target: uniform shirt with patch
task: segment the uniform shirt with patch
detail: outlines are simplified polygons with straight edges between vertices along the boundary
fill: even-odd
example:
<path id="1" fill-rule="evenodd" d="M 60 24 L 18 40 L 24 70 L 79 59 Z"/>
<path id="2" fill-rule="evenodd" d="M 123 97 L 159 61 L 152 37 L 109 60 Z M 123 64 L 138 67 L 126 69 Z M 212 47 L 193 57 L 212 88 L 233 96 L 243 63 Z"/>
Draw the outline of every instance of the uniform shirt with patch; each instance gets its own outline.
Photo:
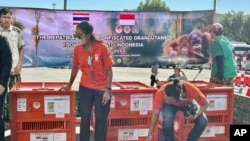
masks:
<path id="1" fill-rule="evenodd" d="M 190 101 L 194 100 L 200 105 L 204 105 L 207 101 L 206 97 L 205 96 L 196 86 L 191 83 L 187 81 L 183 81 L 184 87 L 185 85 L 186 93 L 186 98 Z M 153 106 L 154 109 L 161 110 L 164 103 L 164 90 L 167 85 L 172 84 L 172 82 L 171 82 L 164 84 L 157 92 L 156 91 L 155 98 Z M 180 101 L 178 101 L 173 105 L 177 105 L 177 106 L 181 104 Z"/>
<path id="2" fill-rule="evenodd" d="M 17 27 L 11 25 L 9 29 L 8 30 L 4 30 L 0 25 L 0 35 L 1 35 L 7 38 L 7 39 L 9 43 L 12 55 L 12 67 L 11 71 L 13 72 L 17 65 L 19 61 L 19 48 L 22 48 L 24 45 L 24 41 L 21 29 L 20 29 Z"/>
<path id="3" fill-rule="evenodd" d="M 106 85 L 107 81 L 107 68 L 112 66 L 113 65 L 113 61 L 107 45 L 102 42 L 97 41 L 93 41 L 93 48 L 91 52 L 90 52 L 82 45 L 78 45 L 74 48 L 73 65 L 77 66 L 81 69 L 82 73 L 81 79 L 80 81 L 80 85 L 85 87 L 94 89 L 105 90 Z M 94 80 L 92 77 L 91 71 L 92 71 L 94 75 Z"/>

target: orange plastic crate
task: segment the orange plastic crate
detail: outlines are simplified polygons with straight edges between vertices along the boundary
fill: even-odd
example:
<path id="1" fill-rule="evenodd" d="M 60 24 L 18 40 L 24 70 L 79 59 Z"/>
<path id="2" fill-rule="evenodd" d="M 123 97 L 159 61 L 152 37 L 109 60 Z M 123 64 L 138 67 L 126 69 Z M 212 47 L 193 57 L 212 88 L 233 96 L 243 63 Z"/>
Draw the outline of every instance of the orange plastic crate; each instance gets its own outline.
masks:
<path id="1" fill-rule="evenodd" d="M 118 141 L 118 130 L 122 128 L 126 129 L 130 129 L 144 131 L 149 128 L 150 120 L 152 114 L 153 106 L 154 95 L 157 89 L 138 81 L 120 81 L 118 82 L 112 82 L 112 96 L 109 115 L 108 120 L 107 141 Z M 91 125 L 93 128 L 95 125 L 94 116 L 92 116 Z M 76 119 L 75 120 L 76 124 L 80 124 L 81 117 L 80 119 L 80 117 Z M 141 140 L 145 140 L 146 139 L 144 135 L 138 138 Z M 155 137 L 156 139 L 156 133 L 158 136 L 158 132 L 155 131 L 154 139 Z M 153 141 L 157 141 L 155 138 Z M 93 113 L 94 115 L 94 109 L 93 111 L 92 115 Z"/>
<path id="2" fill-rule="evenodd" d="M 11 127 L 11 141 L 23 140 L 25 141 L 36 140 L 63 141 L 72 141 L 76 140 L 75 129 L 75 91 L 70 91 L 66 93 L 62 91 L 58 91 L 62 86 L 67 85 L 67 83 L 61 82 L 19 82 L 14 86 L 10 92 L 10 107 L 11 115 L 10 119 Z"/>
<path id="3" fill-rule="evenodd" d="M 208 120 L 208 125 L 199 141 L 229 141 L 230 133 L 230 126 L 233 122 L 233 109 L 234 95 L 234 91 L 232 87 L 223 87 L 219 85 L 212 83 L 200 81 L 193 81 L 192 83 L 198 87 L 206 96 L 209 103 L 210 104 L 206 112 L 206 113 Z M 181 132 L 180 130 L 181 135 L 179 135 L 179 141 L 184 141 L 187 137 L 189 132 L 192 127 L 193 126 L 191 122 L 187 120 L 184 120 L 182 126 Z"/>
<path id="4" fill-rule="evenodd" d="M 213 113 L 207 113 L 208 123 L 208 124 L 205 130 L 201 136 L 199 140 L 200 141 L 229 141 L 230 133 L 230 129 L 229 131 L 230 124 L 227 124 L 226 119 L 227 121 L 227 115 L 225 114 L 216 113 L 212 114 Z M 182 112 L 177 112 L 177 115 L 174 122 L 179 124 L 175 125 L 175 140 L 178 141 L 186 141 L 189 133 L 193 126 L 193 122 L 189 120 L 183 120 L 184 118 L 184 116 Z"/>
<path id="5" fill-rule="evenodd" d="M 189 81 L 192 83 L 200 89 L 206 96 L 210 105 L 207 110 L 206 113 L 208 120 L 208 125 L 199 141 L 229 141 L 230 133 L 229 128 L 233 121 L 233 109 L 234 95 L 234 91 L 232 87 L 222 87 L 222 85 L 220 85 L 208 82 L 202 81 Z M 187 138 L 189 132 L 193 126 L 193 122 L 189 120 L 185 120 L 182 112 L 178 111 L 176 115 L 175 120 L 175 128 L 179 130 L 175 130 L 175 135 L 176 141 L 185 141 Z"/>
<path id="6" fill-rule="evenodd" d="M 107 137 L 107 141 L 123 141 L 127 140 L 134 141 L 145 141 L 147 137 L 150 124 L 151 116 L 149 115 L 147 116 L 137 116 L 121 117 L 109 118 L 108 123 Z M 158 141 L 158 130 L 155 130 L 158 128 L 155 128 L 152 138 L 152 141 Z"/>
<path id="7" fill-rule="evenodd" d="M 121 82 L 113 82 L 112 85 L 112 96 L 109 117 L 116 116 L 121 116 L 140 115 L 144 115 L 151 114 L 153 109 L 153 105 L 154 95 L 157 89 L 143 83 L 137 81 L 125 82 L 119 81 Z"/>

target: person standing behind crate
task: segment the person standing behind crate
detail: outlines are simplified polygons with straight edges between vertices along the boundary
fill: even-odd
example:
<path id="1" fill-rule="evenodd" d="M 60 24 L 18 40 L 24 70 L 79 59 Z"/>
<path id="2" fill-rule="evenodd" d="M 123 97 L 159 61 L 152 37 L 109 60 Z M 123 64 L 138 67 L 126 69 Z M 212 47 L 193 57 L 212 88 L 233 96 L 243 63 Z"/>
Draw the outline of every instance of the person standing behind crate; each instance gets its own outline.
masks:
<path id="1" fill-rule="evenodd" d="M 68 85 L 61 88 L 61 90 L 69 91 L 77 75 L 79 68 L 82 72 L 79 89 L 79 97 L 81 121 L 80 126 L 80 141 L 89 141 L 90 135 L 90 128 L 91 112 L 94 105 L 95 119 L 95 136 L 94 134 L 95 141 L 106 141 L 107 125 L 107 120 L 110 107 L 111 89 L 111 85 L 113 74 L 112 68 L 113 62 L 110 52 L 107 46 L 104 42 L 97 40 L 93 33 L 93 27 L 91 23 L 86 21 L 83 21 L 77 25 L 75 33 L 75 37 L 78 44 L 74 49 L 73 60 L 70 79 Z"/>
<path id="2" fill-rule="evenodd" d="M 170 75 L 167 80 L 168 81 L 172 81 L 174 79 L 184 80 L 187 81 L 188 80 L 186 74 L 185 76 L 184 70 L 183 72 L 180 68 L 176 67 L 174 69 L 174 74 Z"/>
<path id="3" fill-rule="evenodd" d="M 206 126 L 208 121 L 206 116 L 204 112 L 205 112 L 209 104 L 204 94 L 195 86 L 191 83 L 190 82 L 176 79 L 172 81 L 165 84 L 159 89 L 157 91 L 155 95 L 155 98 L 153 106 L 153 112 L 152 114 L 150 127 L 148 133 L 147 141 L 151 141 L 152 139 L 153 131 L 157 122 L 159 118 L 160 112 L 162 111 L 163 124 L 162 122 L 164 141 L 174 141 L 174 119 L 175 115 L 179 109 L 180 110 L 183 111 L 186 119 L 191 120 L 193 120 L 194 124 L 194 125 L 190 132 L 189 133 L 187 141 L 197 141 L 203 132 Z M 189 107 L 189 105 L 188 105 L 183 104 L 187 102 L 188 101 L 187 100 L 191 102 L 191 101 L 195 100 L 199 105 L 199 108 L 194 106 Z M 185 101 L 183 97 L 181 97 L 182 88 L 184 88 L 185 96 L 186 96 Z M 183 109 L 183 107 L 187 107 L 186 108 L 185 112 Z M 195 104 L 190 104 L 190 105 L 194 105 Z"/>
<path id="4" fill-rule="evenodd" d="M 211 44 L 211 52 L 212 60 L 211 75 L 210 82 L 220 84 L 229 86 L 233 86 L 233 82 L 234 78 L 237 74 L 237 70 L 233 55 L 232 48 L 229 40 L 224 36 L 223 35 L 223 27 L 220 23 L 217 23 L 213 24 L 210 30 L 211 37 L 213 40 Z"/>
<path id="5" fill-rule="evenodd" d="M 170 75 L 167 79 L 167 82 L 173 81 L 175 79 L 188 81 L 186 74 L 185 75 L 184 71 L 182 71 L 179 67 L 175 67 L 174 70 L 174 74 Z M 165 82 L 163 81 L 157 81 L 157 87 L 161 87 Z"/>
<path id="6" fill-rule="evenodd" d="M 155 64 L 151 66 L 151 72 L 150 81 L 151 79 L 150 84 L 152 87 L 156 84 L 157 84 L 158 80 L 157 75 L 159 73 L 158 70 L 158 64 Z"/>
<path id="7" fill-rule="evenodd" d="M 5 126 L 3 112 L 3 108 L 5 100 L 5 97 L 8 89 L 7 84 L 8 86 L 8 81 L 10 74 L 12 64 L 12 60 L 10 48 L 7 40 L 4 36 L 3 38 L 0 34 L 0 141 L 4 141 Z"/>

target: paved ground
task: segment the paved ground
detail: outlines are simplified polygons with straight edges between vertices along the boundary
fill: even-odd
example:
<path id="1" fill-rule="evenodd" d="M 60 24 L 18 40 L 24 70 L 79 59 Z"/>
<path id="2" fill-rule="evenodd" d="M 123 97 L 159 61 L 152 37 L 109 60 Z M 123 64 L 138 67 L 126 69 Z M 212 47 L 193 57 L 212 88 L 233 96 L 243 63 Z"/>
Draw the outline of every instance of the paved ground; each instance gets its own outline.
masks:
<path id="1" fill-rule="evenodd" d="M 48 82 L 68 82 L 70 75 L 71 70 L 69 69 L 49 68 L 23 68 L 22 71 L 22 81 L 25 82 L 43 82 L 41 81 Z M 113 76 L 113 81 L 139 81 L 149 85 L 150 81 L 151 68 L 138 68 L 118 67 L 114 67 L 113 70 L 114 75 Z M 197 69 L 192 70 L 190 69 L 184 69 L 185 72 L 189 80 L 193 80 L 197 75 L 197 80 L 199 80 L 208 81 L 210 76 L 210 70 L 208 69 L 203 69 L 201 73 L 198 75 L 199 70 Z M 160 68 L 158 78 L 161 80 L 166 80 L 166 79 L 169 75 L 173 74 L 173 69 Z M 79 73 L 72 88 L 77 91 L 80 78 L 80 73 Z M 6 132 L 6 140 L 4 141 L 9 141 L 10 136 L 9 138 L 10 132 L 9 127 L 7 127 Z"/>
<path id="2" fill-rule="evenodd" d="M 63 81 L 68 82 L 70 75 L 70 69 L 47 68 L 23 68 L 22 73 L 22 80 L 25 81 L 40 81 L 38 82 L 45 81 Z M 150 74 L 151 70 L 150 68 L 139 68 L 119 67 L 114 67 L 113 70 L 114 75 L 113 80 L 116 81 L 139 81 L 144 83 L 149 84 L 150 80 L 149 78 L 151 73 Z M 159 71 L 158 78 L 161 80 L 166 80 L 166 79 L 169 75 L 173 74 L 173 69 L 160 68 Z M 207 81 L 209 80 L 210 72 L 211 71 L 207 69 L 203 69 L 203 70 L 197 78 L 198 80 L 202 80 Z M 184 70 L 189 80 L 193 80 L 193 78 L 197 75 L 199 70 L 197 69 L 192 69 L 194 70 L 188 69 Z M 79 80 L 80 78 L 80 73 L 79 73 L 75 82 L 73 86 L 73 88 L 77 89 Z"/>

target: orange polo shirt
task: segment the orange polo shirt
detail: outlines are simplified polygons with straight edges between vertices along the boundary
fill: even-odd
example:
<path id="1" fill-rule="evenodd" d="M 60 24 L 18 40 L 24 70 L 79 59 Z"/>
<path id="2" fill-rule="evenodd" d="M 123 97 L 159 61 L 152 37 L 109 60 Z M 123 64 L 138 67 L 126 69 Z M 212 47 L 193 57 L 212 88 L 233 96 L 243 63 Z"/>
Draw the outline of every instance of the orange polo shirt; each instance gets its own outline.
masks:
<path id="1" fill-rule="evenodd" d="M 192 101 L 193 99 L 200 105 L 206 104 L 207 100 L 205 96 L 196 86 L 191 83 L 187 81 L 183 81 L 184 87 L 185 85 L 186 92 L 186 96 L 188 100 Z M 164 90 L 167 85 L 172 84 L 172 82 L 170 82 L 165 84 L 159 89 L 158 89 L 155 95 L 155 98 L 153 106 L 154 109 L 161 110 L 164 103 L 164 99 L 163 94 L 164 96 Z M 180 103 L 178 100 L 175 104 L 174 102 L 175 105 L 179 105 Z"/>
<path id="2" fill-rule="evenodd" d="M 81 78 L 80 81 L 80 85 L 88 88 L 101 90 L 105 90 L 107 81 L 107 68 L 112 66 L 113 64 L 112 58 L 109 49 L 105 43 L 97 41 L 93 41 L 93 48 L 91 52 L 86 49 L 83 45 L 78 45 L 74 48 L 73 65 L 78 66 L 82 72 Z M 94 79 L 92 79 L 91 74 L 91 67 L 92 65 L 92 70 L 94 74 Z M 91 65 L 88 63 L 89 57 L 92 57 Z"/>

